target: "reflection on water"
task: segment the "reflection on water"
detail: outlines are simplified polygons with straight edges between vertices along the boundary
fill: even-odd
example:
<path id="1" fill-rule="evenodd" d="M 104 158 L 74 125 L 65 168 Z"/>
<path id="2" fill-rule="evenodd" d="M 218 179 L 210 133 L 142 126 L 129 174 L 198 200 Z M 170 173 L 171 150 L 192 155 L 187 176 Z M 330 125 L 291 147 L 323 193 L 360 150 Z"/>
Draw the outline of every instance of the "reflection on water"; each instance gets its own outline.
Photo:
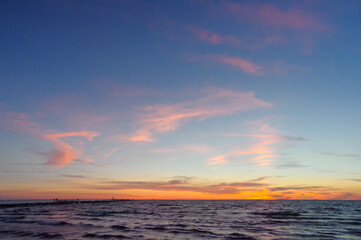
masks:
<path id="1" fill-rule="evenodd" d="M 142 201 L 111 202 L 105 203 L 89 203 L 10 208 L 0 209 L 0 239 L 259 239 L 263 240 L 278 239 L 361 239 L 361 201 L 289 201 L 285 200 L 271 201 L 258 200 L 222 201 L 189 201 L 177 200 L 173 201 L 155 200 Z"/>

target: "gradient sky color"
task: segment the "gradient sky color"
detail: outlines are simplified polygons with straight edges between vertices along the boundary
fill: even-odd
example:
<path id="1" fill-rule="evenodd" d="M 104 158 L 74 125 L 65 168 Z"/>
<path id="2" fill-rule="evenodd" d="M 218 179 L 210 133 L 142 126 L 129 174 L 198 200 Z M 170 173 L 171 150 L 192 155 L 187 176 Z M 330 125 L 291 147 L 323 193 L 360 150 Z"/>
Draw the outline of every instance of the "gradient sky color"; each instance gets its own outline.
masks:
<path id="1" fill-rule="evenodd" d="M 359 0 L 341 1 L 221 1 L 205 0 L 165 1 L 102 1 L 98 0 L 30 1 L 11 0 L 0 3 L 0 82 L 0 199 L 100 198 L 165 199 L 361 199 L 361 93 L 361 4 Z"/>

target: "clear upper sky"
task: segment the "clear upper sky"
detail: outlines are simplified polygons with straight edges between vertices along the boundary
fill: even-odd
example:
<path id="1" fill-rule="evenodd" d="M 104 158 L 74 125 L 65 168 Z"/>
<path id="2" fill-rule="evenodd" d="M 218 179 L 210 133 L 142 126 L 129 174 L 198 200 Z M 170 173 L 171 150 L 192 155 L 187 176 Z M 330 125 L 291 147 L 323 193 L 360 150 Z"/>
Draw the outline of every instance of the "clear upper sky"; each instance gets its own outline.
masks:
<path id="1" fill-rule="evenodd" d="M 150 198 L 177 199 L 276 199 L 280 198 L 303 199 L 361 199 L 361 106 L 361 1 L 341 1 L 215 1 L 211 0 L 105 1 L 66 0 L 62 1 L 30 1 L 8 0 L 0 3 L 0 199 L 81 198 Z"/>

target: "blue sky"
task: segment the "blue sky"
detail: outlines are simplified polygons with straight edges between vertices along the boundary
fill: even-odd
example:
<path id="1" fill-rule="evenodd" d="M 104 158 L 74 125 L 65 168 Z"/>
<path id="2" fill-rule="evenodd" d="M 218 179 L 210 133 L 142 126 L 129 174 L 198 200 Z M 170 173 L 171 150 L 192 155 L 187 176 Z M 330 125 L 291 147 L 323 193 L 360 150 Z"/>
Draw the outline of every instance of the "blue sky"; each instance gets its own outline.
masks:
<path id="1" fill-rule="evenodd" d="M 361 129 L 359 125 L 361 114 L 360 75 L 361 43 L 361 6 L 358 1 L 172 1 L 4 1 L 1 8 L 0 134 L 0 180 L 5 183 L 0 188 L 0 198 L 53 198 L 53 194 L 77 198 L 106 198 L 110 196 L 137 198 L 179 198 L 179 193 L 186 198 L 239 199 L 249 198 L 360 199 L 359 185 Z M 277 191 L 277 186 L 289 190 Z"/>

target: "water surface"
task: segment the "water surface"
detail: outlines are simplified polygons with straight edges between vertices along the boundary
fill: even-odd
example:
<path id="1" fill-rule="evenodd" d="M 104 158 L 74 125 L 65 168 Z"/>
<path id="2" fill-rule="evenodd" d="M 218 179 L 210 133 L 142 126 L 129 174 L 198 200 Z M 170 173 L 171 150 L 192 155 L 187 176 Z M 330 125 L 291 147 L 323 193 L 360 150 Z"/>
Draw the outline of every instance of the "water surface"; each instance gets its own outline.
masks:
<path id="1" fill-rule="evenodd" d="M 8 208 L 0 209 L 0 239 L 258 239 L 262 240 L 279 239 L 361 239 L 361 201 L 289 201 L 285 200 L 269 201 L 257 200 L 215 201 L 201 200 L 197 201 L 181 200 L 168 201 L 162 200 L 139 200 L 135 201 L 126 201 L 102 203 L 88 203 Z"/>

